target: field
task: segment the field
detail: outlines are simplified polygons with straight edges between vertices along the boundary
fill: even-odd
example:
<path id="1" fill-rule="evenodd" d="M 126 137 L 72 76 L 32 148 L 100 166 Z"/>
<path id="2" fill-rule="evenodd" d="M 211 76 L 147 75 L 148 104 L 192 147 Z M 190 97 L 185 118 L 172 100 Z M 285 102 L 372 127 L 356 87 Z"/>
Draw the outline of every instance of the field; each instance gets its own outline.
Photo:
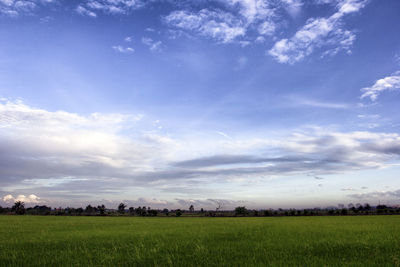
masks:
<path id="1" fill-rule="evenodd" d="M 0 216 L 0 266 L 86 266 L 90 265 L 125 266 L 309 266 L 400 266 L 400 216 L 298 217 L 256 218 L 165 218 L 109 217 Z"/>

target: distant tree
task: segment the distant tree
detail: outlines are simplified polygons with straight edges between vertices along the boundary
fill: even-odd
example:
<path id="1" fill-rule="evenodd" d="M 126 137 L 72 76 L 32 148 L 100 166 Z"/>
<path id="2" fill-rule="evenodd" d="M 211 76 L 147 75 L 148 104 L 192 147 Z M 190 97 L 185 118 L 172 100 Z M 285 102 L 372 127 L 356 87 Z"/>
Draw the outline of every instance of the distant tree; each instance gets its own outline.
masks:
<path id="1" fill-rule="evenodd" d="M 120 214 L 124 214 L 125 212 L 126 205 L 124 203 L 120 203 L 118 206 L 118 211 Z"/>
<path id="2" fill-rule="evenodd" d="M 12 211 L 16 212 L 14 213 L 20 215 L 26 214 L 25 213 L 25 203 L 21 201 L 16 201 L 12 207 Z"/>
<path id="3" fill-rule="evenodd" d="M 135 211 L 134 207 L 129 207 L 129 211 L 130 215 L 134 215 Z"/>
<path id="4" fill-rule="evenodd" d="M 162 212 L 164 214 L 167 216 L 169 216 L 169 210 L 166 208 L 164 208 Z"/>
<path id="5" fill-rule="evenodd" d="M 105 205 L 99 205 L 97 208 L 100 214 L 100 215 L 104 215 L 105 213 L 105 208 L 106 210 Z"/>
<path id="6" fill-rule="evenodd" d="M 200 210 L 201 213 L 204 213 L 204 209 L 202 207 Z"/>
<path id="7" fill-rule="evenodd" d="M 259 216 L 259 214 L 258 210 L 254 210 L 253 213 L 254 216 Z"/>
<path id="8" fill-rule="evenodd" d="M 379 205 L 375 208 L 379 210 L 379 209 L 383 210 L 388 208 L 387 207 L 386 205 L 380 205 L 382 204 Z"/>
<path id="9" fill-rule="evenodd" d="M 67 209 L 67 214 L 70 215 L 76 214 L 77 212 L 75 208 L 67 208 L 66 211 Z"/>
<path id="10" fill-rule="evenodd" d="M 181 210 L 179 209 L 178 209 L 175 214 L 176 214 L 176 217 L 180 217 L 182 214 Z"/>
<path id="11" fill-rule="evenodd" d="M 189 210 L 192 214 L 194 211 L 194 206 L 192 205 L 190 205 Z"/>
<path id="12" fill-rule="evenodd" d="M 145 206 L 144 207 L 143 205 L 142 210 L 141 216 L 146 216 L 147 214 L 147 210 Z"/>
<path id="13" fill-rule="evenodd" d="M 297 216 L 300 216 L 302 212 L 301 210 L 297 210 L 296 213 L 297 211 Z"/>
<path id="14" fill-rule="evenodd" d="M 152 216 L 157 216 L 158 215 L 158 211 L 154 209 L 153 209 L 149 211 L 149 215 Z"/>
<path id="15" fill-rule="evenodd" d="M 2 206 L 0 206 L 0 214 L 4 212 L 4 210 Z"/>
<path id="16" fill-rule="evenodd" d="M 347 215 L 347 209 L 343 208 L 341 211 L 341 215 Z"/>
<path id="17" fill-rule="evenodd" d="M 240 215 L 245 216 L 248 212 L 245 206 L 239 206 L 235 208 L 235 215 Z"/>
<path id="18" fill-rule="evenodd" d="M 288 216 L 289 214 L 288 210 L 287 212 L 286 210 L 284 213 L 285 216 Z"/>
<path id="19" fill-rule="evenodd" d="M 351 209 L 353 213 L 358 213 L 358 209 L 357 208 L 353 206 Z"/>
<path id="20" fill-rule="evenodd" d="M 46 205 L 41 205 L 43 206 L 36 205 L 33 209 L 32 214 L 43 215 L 49 215 L 51 211 L 51 207 L 47 207 Z"/>
<path id="21" fill-rule="evenodd" d="M 369 211 L 371 210 L 371 207 L 369 203 L 365 203 L 364 206 L 364 210 Z"/>
<path id="22" fill-rule="evenodd" d="M 80 215 L 82 214 L 84 210 L 82 209 L 84 208 L 80 207 L 76 209 L 77 214 Z"/>
<path id="23" fill-rule="evenodd" d="M 357 210 L 361 212 L 365 209 L 364 208 L 361 204 L 358 206 L 357 205 Z"/>
<path id="24" fill-rule="evenodd" d="M 307 209 L 304 209 L 303 212 L 303 213 L 306 217 L 309 213 Z"/>
<path id="25" fill-rule="evenodd" d="M 270 216 L 270 214 L 269 210 L 265 210 L 264 212 L 264 216 Z"/>
<path id="26" fill-rule="evenodd" d="M 94 213 L 94 209 L 89 203 L 85 209 L 85 213 L 90 214 Z"/>

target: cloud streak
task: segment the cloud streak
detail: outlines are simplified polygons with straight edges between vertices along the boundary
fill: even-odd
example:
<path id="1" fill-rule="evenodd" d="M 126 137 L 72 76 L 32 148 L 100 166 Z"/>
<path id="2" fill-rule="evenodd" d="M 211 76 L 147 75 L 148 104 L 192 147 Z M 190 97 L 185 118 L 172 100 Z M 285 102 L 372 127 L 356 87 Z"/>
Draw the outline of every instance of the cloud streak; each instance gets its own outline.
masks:
<path id="1" fill-rule="evenodd" d="M 289 39 L 282 39 L 276 42 L 272 48 L 268 52 L 268 54 L 275 58 L 279 62 L 293 64 L 304 59 L 306 57 L 313 53 L 318 48 L 324 48 L 325 52 L 321 56 L 334 55 L 341 51 L 345 51 L 347 53 L 351 53 L 351 48 L 356 38 L 354 33 L 348 30 L 343 29 L 343 19 L 346 15 L 357 12 L 365 6 L 367 2 L 366 0 L 341 0 L 337 5 L 337 11 L 329 17 L 310 18 L 303 27 L 299 30 Z"/>
<path id="2" fill-rule="evenodd" d="M 400 71 L 398 71 L 393 74 L 384 78 L 377 80 L 371 87 L 367 87 L 360 89 L 363 93 L 360 98 L 370 98 L 370 100 L 375 101 L 377 100 L 379 95 L 385 91 L 389 91 L 398 90 L 400 89 Z"/>

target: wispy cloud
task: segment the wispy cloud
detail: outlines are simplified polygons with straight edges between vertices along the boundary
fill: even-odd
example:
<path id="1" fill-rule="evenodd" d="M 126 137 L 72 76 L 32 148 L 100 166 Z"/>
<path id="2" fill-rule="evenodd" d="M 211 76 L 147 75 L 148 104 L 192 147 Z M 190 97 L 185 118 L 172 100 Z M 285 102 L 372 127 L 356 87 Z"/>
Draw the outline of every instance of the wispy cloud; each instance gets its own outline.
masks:
<path id="1" fill-rule="evenodd" d="M 97 15 L 95 12 L 91 11 L 84 7 L 80 5 L 76 8 L 76 12 L 81 15 L 92 17 L 94 18 L 98 16 Z"/>
<path id="2" fill-rule="evenodd" d="M 147 37 L 143 37 L 141 40 L 144 45 L 148 46 L 149 50 L 152 52 L 161 52 L 162 50 L 162 42 L 160 41 L 155 41 L 151 38 Z"/>
<path id="3" fill-rule="evenodd" d="M 343 17 L 348 14 L 357 12 L 364 7 L 367 2 L 366 0 L 343 0 L 338 3 L 336 12 L 332 15 L 330 17 L 310 18 L 303 27 L 299 30 L 289 39 L 282 39 L 276 42 L 274 46 L 267 52 L 279 62 L 293 64 L 303 59 L 313 53 L 315 49 L 324 47 L 325 51 L 321 56 L 334 55 L 340 51 L 344 51 L 347 53 L 351 53 L 351 47 L 355 40 L 355 34 L 348 30 L 343 29 Z"/>
<path id="4" fill-rule="evenodd" d="M 319 100 L 307 98 L 299 96 L 288 96 L 287 98 L 291 103 L 293 105 L 306 106 L 318 108 L 339 109 L 347 109 L 351 107 L 352 106 L 346 103 L 337 103 L 327 102 Z"/>
<path id="5" fill-rule="evenodd" d="M 146 4 L 146 2 L 141 0 L 86 0 L 77 7 L 76 11 L 83 15 L 87 15 L 92 17 L 96 17 L 98 12 L 101 12 L 107 14 L 128 14 L 132 11 L 144 7 Z"/>
<path id="6" fill-rule="evenodd" d="M 36 0 L 0 0 L 0 15 L 13 16 L 18 16 L 24 14 L 30 14 L 39 7 L 54 3 L 56 1 L 54 0 L 42 0 L 44 1 Z"/>
<path id="7" fill-rule="evenodd" d="M 176 28 L 194 32 L 203 36 L 212 38 L 224 43 L 229 43 L 233 41 L 238 37 L 244 35 L 246 31 L 241 22 L 241 21 L 231 14 L 220 10 L 216 11 L 205 9 L 203 9 L 196 13 L 183 10 L 173 12 L 167 16 L 165 18 L 166 23 Z"/>
<path id="8" fill-rule="evenodd" d="M 303 5 L 303 4 L 302 0 L 282 0 L 283 3 L 285 8 L 290 15 L 294 17 L 296 17 L 300 12 Z"/>
<path id="9" fill-rule="evenodd" d="M 114 51 L 121 53 L 133 53 L 135 50 L 133 48 L 129 47 L 124 47 L 120 45 L 116 46 L 114 46 L 112 47 Z"/>
<path id="10" fill-rule="evenodd" d="M 371 99 L 372 101 L 376 101 L 378 97 L 381 93 L 385 91 L 396 90 L 400 89 L 400 71 L 398 71 L 393 74 L 384 78 L 378 80 L 370 87 L 366 87 L 361 89 L 362 92 L 364 92 L 361 96 L 361 98 L 365 98 L 367 97 Z"/>

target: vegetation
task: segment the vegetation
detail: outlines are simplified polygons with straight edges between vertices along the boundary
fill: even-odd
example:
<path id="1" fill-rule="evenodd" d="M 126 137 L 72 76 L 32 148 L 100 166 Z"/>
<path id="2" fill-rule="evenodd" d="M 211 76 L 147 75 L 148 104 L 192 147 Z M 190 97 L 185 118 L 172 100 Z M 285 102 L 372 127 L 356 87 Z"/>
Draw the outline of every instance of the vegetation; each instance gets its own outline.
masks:
<path id="1" fill-rule="evenodd" d="M 279 217 L 275 218 L 265 217 L 208 218 L 172 217 L 86 217 L 28 216 L 0 216 L 0 265 L 5 266 L 173 266 L 274 266 L 400 266 L 400 216 L 361 216 Z"/>
<path id="2" fill-rule="evenodd" d="M 213 210 L 206 211 L 202 208 L 196 211 L 192 204 L 188 210 L 169 210 L 165 208 L 161 210 L 153 209 L 149 207 L 130 207 L 126 210 L 126 204 L 121 203 L 114 209 L 108 209 L 103 205 L 93 206 L 87 205 L 85 209 L 81 208 L 57 208 L 53 209 L 44 205 L 26 208 L 23 202 L 18 201 L 10 208 L 4 208 L 0 207 L 0 214 L 14 215 L 21 215 L 25 214 L 32 215 L 61 215 L 84 216 L 170 216 L 170 215 L 178 217 L 182 216 L 212 217 L 227 217 L 240 216 L 255 217 L 264 216 L 268 217 L 275 216 L 334 216 L 357 215 L 391 215 L 400 214 L 400 206 L 392 206 L 380 205 L 373 207 L 367 203 L 363 205 L 357 203 L 357 205 L 349 204 L 347 210 L 342 204 L 339 208 L 333 207 L 326 208 L 302 209 L 282 209 L 250 210 L 243 206 L 239 206 L 232 210 L 221 210 L 220 206 Z"/>

